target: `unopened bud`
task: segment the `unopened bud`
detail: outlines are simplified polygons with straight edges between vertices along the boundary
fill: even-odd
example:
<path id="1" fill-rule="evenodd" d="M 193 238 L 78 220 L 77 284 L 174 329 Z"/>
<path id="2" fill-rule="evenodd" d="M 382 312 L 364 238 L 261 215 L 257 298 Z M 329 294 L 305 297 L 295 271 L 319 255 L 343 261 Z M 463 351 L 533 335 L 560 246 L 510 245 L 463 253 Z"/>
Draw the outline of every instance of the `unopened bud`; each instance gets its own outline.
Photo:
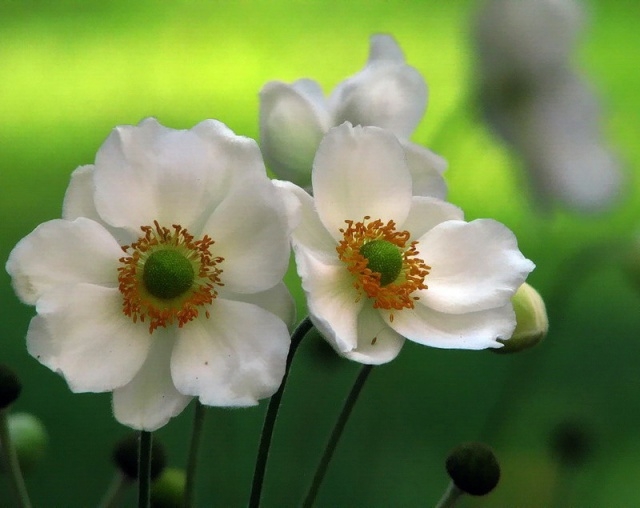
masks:
<path id="1" fill-rule="evenodd" d="M 523 283 L 512 298 L 512 302 L 516 316 L 516 327 L 510 339 L 506 340 L 499 339 L 499 342 L 503 343 L 504 347 L 490 349 L 495 353 L 515 353 L 533 347 L 543 340 L 547 334 L 549 326 L 546 308 L 541 296 L 533 287 L 526 283 Z"/>
<path id="2" fill-rule="evenodd" d="M 184 495 L 186 483 L 186 475 L 183 470 L 174 468 L 166 468 L 158 478 L 153 483 L 151 487 L 150 498 L 151 508 L 182 508 L 184 505 Z"/>
<path id="3" fill-rule="evenodd" d="M 4 409 L 14 402 L 19 397 L 22 387 L 20 380 L 14 371 L 6 365 L 0 363 L 0 410 Z"/>
<path id="4" fill-rule="evenodd" d="M 40 420 L 31 414 L 17 412 L 8 414 L 7 421 L 9 435 L 16 452 L 21 471 L 25 474 L 33 470 L 44 457 L 48 446 L 48 436 L 45 427 Z M 0 461 L 0 471 L 2 471 L 4 466 L 2 461 Z"/>
<path id="5" fill-rule="evenodd" d="M 494 489 L 499 482 L 500 474 L 500 466 L 492 450 L 488 446 L 478 442 L 463 443 L 452 450 L 446 460 L 446 469 L 456 487 L 465 493 L 476 496 L 486 495 Z"/>

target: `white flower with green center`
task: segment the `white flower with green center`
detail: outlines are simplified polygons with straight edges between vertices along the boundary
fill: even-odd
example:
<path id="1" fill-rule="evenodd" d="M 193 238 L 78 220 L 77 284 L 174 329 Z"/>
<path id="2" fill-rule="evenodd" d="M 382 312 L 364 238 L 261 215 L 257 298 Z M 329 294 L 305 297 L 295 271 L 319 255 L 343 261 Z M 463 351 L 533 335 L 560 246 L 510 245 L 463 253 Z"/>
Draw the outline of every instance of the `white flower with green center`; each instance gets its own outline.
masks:
<path id="1" fill-rule="evenodd" d="M 406 64 L 402 50 L 391 35 L 372 35 L 368 63 L 359 73 L 341 82 L 329 97 L 325 98 L 319 84 L 309 79 L 302 79 L 291 84 L 275 81 L 267 83 L 260 92 L 260 144 L 267 164 L 278 177 L 309 189 L 311 183 L 311 168 L 315 153 L 325 133 L 332 127 L 347 121 L 355 125 L 371 125 L 391 130 L 401 141 L 412 173 L 414 194 L 445 198 L 446 186 L 442 176 L 447 164 L 443 158 L 427 149 L 408 140 L 425 113 L 427 102 L 427 86 L 419 71 Z"/>
<path id="2" fill-rule="evenodd" d="M 206 406 L 249 406 L 274 393 L 281 383 L 290 341 L 287 326 L 294 319 L 292 300 L 282 281 L 289 259 L 287 217 L 278 192 L 267 176 L 256 142 L 236 135 L 220 122 L 207 120 L 188 130 L 172 130 L 149 118 L 138 125 L 116 127 L 97 153 L 95 165 L 79 167 L 73 174 L 64 200 L 63 218 L 44 223 L 17 244 L 6 263 L 17 295 L 26 303 L 36 306 L 37 315 L 32 319 L 27 336 L 28 351 L 43 364 L 64 376 L 72 392 L 113 392 L 113 410 L 119 422 L 138 429 L 154 430 L 182 411 L 194 395 Z"/>
<path id="3" fill-rule="evenodd" d="M 354 127 L 346 123 L 329 131 L 320 146 L 313 165 L 313 197 L 290 182 L 277 182 L 288 200 L 291 217 L 300 221 L 292 235 L 293 246 L 312 321 L 339 354 L 361 363 L 380 364 L 395 359 L 406 339 L 432 347 L 473 349 L 498 348 L 511 336 L 516 324 L 511 298 L 535 266 L 522 255 L 512 232 L 497 221 L 482 219 L 465 223 L 461 209 L 439 199 L 412 195 L 411 175 L 401 145 L 391 132 L 375 127 Z"/>

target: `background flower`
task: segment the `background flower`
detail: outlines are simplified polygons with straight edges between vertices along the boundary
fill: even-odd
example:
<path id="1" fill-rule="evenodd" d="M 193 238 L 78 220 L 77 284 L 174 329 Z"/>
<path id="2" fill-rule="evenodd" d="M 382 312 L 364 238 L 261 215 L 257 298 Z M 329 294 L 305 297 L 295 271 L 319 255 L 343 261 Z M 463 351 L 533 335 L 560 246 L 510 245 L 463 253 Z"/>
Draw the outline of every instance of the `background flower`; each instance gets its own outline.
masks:
<path id="1" fill-rule="evenodd" d="M 318 149 L 312 174 L 314 198 L 292 183 L 280 182 L 282 189 L 297 196 L 301 206 L 301 221 L 292 236 L 297 265 L 313 323 L 340 355 L 364 363 L 376 364 L 388 362 L 397 356 L 406 338 L 424 345 L 446 348 L 480 349 L 503 346 L 496 339 L 509 339 L 516 324 L 511 299 L 534 265 L 518 251 L 516 238 L 506 227 L 492 220 L 464 221 L 462 212 L 456 207 L 439 199 L 412 195 L 411 175 L 400 144 L 391 132 L 375 127 L 354 127 L 346 123 L 329 131 Z"/>
<path id="2" fill-rule="evenodd" d="M 260 92 L 260 131 L 261 147 L 268 165 L 278 177 L 291 181 L 303 187 L 308 187 L 311 182 L 311 166 L 317 148 L 323 136 L 329 128 L 348 121 L 355 125 L 371 125 L 389 129 L 402 141 L 414 178 L 414 190 L 416 194 L 444 197 L 447 189 L 440 175 L 446 168 L 446 160 L 425 148 L 407 141 L 425 113 L 427 101 L 427 87 L 425 81 L 416 69 L 406 64 L 402 51 L 391 35 L 373 35 L 371 39 L 370 53 L 367 65 L 357 74 L 340 83 L 326 100 L 319 84 L 309 79 L 301 79 L 290 85 L 277 81 L 268 82 Z"/>
<path id="3" fill-rule="evenodd" d="M 135 126 L 117 127 L 98 151 L 95 165 L 79 167 L 73 174 L 64 202 L 63 218 L 42 224 L 15 246 L 6 265 L 17 294 L 26 303 L 36 306 L 37 316 L 32 319 L 27 336 L 28 351 L 42 363 L 63 376 L 73 392 L 112 391 L 114 415 L 122 423 L 138 429 L 154 430 L 182 411 L 194 395 L 205 405 L 248 406 L 275 392 L 282 378 L 289 341 L 286 323 L 293 321 L 293 304 L 281 280 L 288 263 L 288 241 L 284 209 L 265 171 L 256 143 L 236 135 L 220 122 L 207 120 L 186 131 L 167 129 L 151 118 Z"/>

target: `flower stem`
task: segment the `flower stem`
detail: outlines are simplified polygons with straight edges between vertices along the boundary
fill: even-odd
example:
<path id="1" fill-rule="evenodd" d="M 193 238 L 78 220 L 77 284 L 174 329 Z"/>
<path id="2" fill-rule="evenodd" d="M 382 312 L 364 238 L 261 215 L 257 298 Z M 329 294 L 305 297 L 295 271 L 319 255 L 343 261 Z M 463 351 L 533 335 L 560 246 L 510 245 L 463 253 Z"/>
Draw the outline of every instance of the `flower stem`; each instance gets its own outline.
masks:
<path id="1" fill-rule="evenodd" d="M 328 442 L 313 479 L 312 484 L 308 492 L 303 505 L 306 508 L 313 506 L 316 497 L 323 480 L 329 464 L 344 429 L 361 391 L 372 369 L 373 365 L 363 365 L 345 401 Z"/>
<path id="2" fill-rule="evenodd" d="M 195 493 L 195 482 L 197 463 L 198 452 L 200 447 L 206 407 L 196 400 L 195 407 L 191 440 L 186 475 L 186 479 L 183 508 L 190 508 L 194 505 Z"/>
<path id="3" fill-rule="evenodd" d="M 263 427 L 254 473 L 251 493 L 249 503 L 249 508 L 258 508 L 260 504 L 262 489 L 268 456 L 274 428 L 281 401 L 285 387 L 292 361 L 296 351 L 304 336 L 312 329 L 313 325 L 309 317 L 306 317 L 298 326 L 294 331 L 291 337 L 291 346 L 287 357 L 284 375 L 279 389 L 271 398 L 268 407 Z"/>
<path id="4" fill-rule="evenodd" d="M 139 484 L 138 497 L 138 508 L 149 508 L 150 504 L 150 484 L 151 464 L 152 442 L 152 436 L 151 432 L 145 431 L 141 431 L 139 441 L 139 459 L 138 480 Z"/>
<path id="5" fill-rule="evenodd" d="M 21 471 L 16 450 L 10 437 L 7 414 L 9 412 L 5 410 L 0 410 L 0 448 L 5 464 L 5 468 L 9 477 L 9 482 L 15 498 L 17 508 L 30 508 L 31 504 Z"/>
<path id="6" fill-rule="evenodd" d="M 115 508 L 121 504 L 121 500 L 126 490 L 132 483 L 129 479 L 119 472 L 114 475 L 114 476 L 98 507 L 101 508 Z"/>
<path id="7" fill-rule="evenodd" d="M 457 500 L 461 497 L 464 492 L 457 487 L 452 480 L 448 486 L 442 497 L 436 506 L 436 508 L 451 508 L 455 507 Z"/>

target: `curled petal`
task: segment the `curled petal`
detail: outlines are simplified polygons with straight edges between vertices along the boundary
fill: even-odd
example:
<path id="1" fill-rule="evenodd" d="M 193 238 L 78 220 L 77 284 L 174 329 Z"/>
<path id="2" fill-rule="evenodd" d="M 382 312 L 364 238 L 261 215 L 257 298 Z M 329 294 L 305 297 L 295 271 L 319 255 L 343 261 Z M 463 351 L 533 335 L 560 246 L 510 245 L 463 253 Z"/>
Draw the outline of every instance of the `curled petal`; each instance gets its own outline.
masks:
<path id="1" fill-rule="evenodd" d="M 316 155 L 312 177 L 316 208 L 320 219 L 330 234 L 337 240 L 343 238 L 339 230 L 345 227 L 345 220 L 363 221 L 364 216 L 370 216 L 374 219 L 380 219 L 384 222 L 391 220 L 401 223 L 405 220 L 411 205 L 412 182 L 402 147 L 393 134 L 377 127 L 353 127 L 348 122 L 329 131 L 323 140 Z"/>
<path id="2" fill-rule="evenodd" d="M 310 186 L 312 161 L 318 146 L 324 134 L 329 128 L 329 114 L 319 85 L 311 80 L 300 80 L 291 85 L 279 82 L 268 82 L 260 92 L 260 143 L 265 160 L 272 171 L 279 177 L 305 187 Z"/>
<path id="3" fill-rule="evenodd" d="M 7 271 L 12 278 L 13 287 L 20 299 L 27 304 L 33 304 L 47 291 L 59 285 L 86 282 L 108 287 L 116 287 L 118 259 L 123 255 L 120 246 L 104 227 L 90 219 L 79 218 L 73 221 L 59 219 L 43 223 L 14 247 L 6 264 Z"/>
<path id="4" fill-rule="evenodd" d="M 213 406 L 239 407 L 256 405 L 260 399 L 271 396 L 278 388 L 281 382 L 290 343 L 289 333 L 285 324 L 273 314 L 255 305 L 242 302 L 218 299 L 211 308 L 211 319 L 198 319 L 178 331 L 178 338 L 171 360 L 171 374 L 177 389 L 182 393 L 199 397 L 201 403 Z"/>
<path id="5" fill-rule="evenodd" d="M 52 370 L 63 375 L 71 390 L 75 392 L 100 392 L 109 391 L 129 383 L 144 363 L 152 339 L 144 322 L 135 324 L 123 314 L 121 293 L 115 288 L 106 288 L 89 284 L 64 285 L 59 285 L 42 296 L 37 303 L 38 316 L 33 319 L 27 337 L 27 345 L 29 353 Z"/>
<path id="6" fill-rule="evenodd" d="M 398 312 L 394 312 L 392 321 L 386 315 L 386 320 L 390 327 L 403 336 L 412 341 L 427 346 L 450 349 L 470 349 L 474 350 L 503 347 L 496 339 L 509 339 L 515 327 L 515 316 L 512 305 L 509 304 L 498 308 L 460 314 L 450 314 L 436 311 L 423 305 L 416 305 L 414 309 L 404 309 Z"/>
<path id="7" fill-rule="evenodd" d="M 461 221 L 450 221 L 444 222 L 425 233 L 418 241 L 419 256 L 432 268 L 425 281 L 429 288 L 419 292 L 418 306 L 427 306 L 438 311 L 455 314 L 485 310 L 507 304 L 535 265 L 519 251 L 516 238 L 510 230 L 495 220 L 481 219 L 468 223 Z"/>
<path id="8" fill-rule="evenodd" d="M 170 360 L 175 341 L 175 334 L 162 330 L 154 332 L 152 344 L 145 362 L 134 378 L 129 383 L 113 391 L 113 409 L 115 418 L 121 423 L 132 428 L 149 431 L 153 431 L 163 426 L 173 417 L 181 413 L 192 398 L 178 392 L 172 382 L 169 365 Z"/>

